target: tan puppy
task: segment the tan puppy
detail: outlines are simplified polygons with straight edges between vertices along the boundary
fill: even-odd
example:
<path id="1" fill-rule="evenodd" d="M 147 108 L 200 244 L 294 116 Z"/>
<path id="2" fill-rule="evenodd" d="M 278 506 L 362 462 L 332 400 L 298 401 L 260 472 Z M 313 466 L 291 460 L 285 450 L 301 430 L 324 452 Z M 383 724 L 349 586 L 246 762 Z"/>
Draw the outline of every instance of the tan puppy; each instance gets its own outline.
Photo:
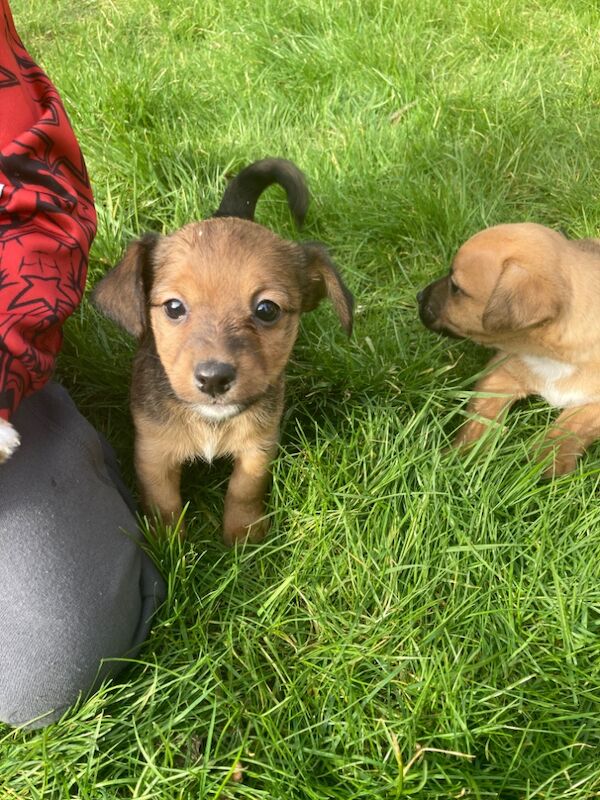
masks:
<path id="1" fill-rule="evenodd" d="M 418 293 L 419 311 L 422 322 L 431 330 L 452 336 L 468 338 L 499 351 L 489 364 L 491 368 L 474 388 L 478 395 L 468 405 L 469 418 L 456 437 L 457 446 L 468 445 L 481 437 L 492 420 L 498 420 L 517 399 L 539 394 L 552 405 L 562 410 L 548 434 L 543 457 L 551 450 L 555 452 L 554 463 L 545 476 L 564 474 L 574 469 L 578 458 L 589 445 L 600 436 L 600 240 L 591 239 L 570 241 L 557 232 L 537 224 L 524 223 L 502 225 L 481 231 L 466 242 L 457 253 L 449 273 Z"/>
<path id="2" fill-rule="evenodd" d="M 165 522 L 171 522 L 181 514 L 180 477 L 182 463 L 200 457 L 210 461 L 217 456 L 233 456 L 234 466 L 225 501 L 223 529 L 226 543 L 243 538 L 260 539 L 266 531 L 264 497 L 269 481 L 269 467 L 277 448 L 284 393 L 284 371 L 297 335 L 301 313 L 315 308 L 324 297 L 329 297 L 347 334 L 351 333 L 353 300 L 322 245 L 289 242 L 252 221 L 257 200 L 264 188 L 275 182 L 285 187 L 296 222 L 302 222 L 309 199 L 302 173 L 291 163 L 280 159 L 267 159 L 248 166 L 229 185 L 214 219 L 191 223 L 167 236 L 149 234 L 129 246 L 121 263 L 104 277 L 93 292 L 93 301 L 105 313 L 140 340 L 133 370 L 131 408 L 136 431 L 135 464 L 145 510 L 158 511 Z"/>

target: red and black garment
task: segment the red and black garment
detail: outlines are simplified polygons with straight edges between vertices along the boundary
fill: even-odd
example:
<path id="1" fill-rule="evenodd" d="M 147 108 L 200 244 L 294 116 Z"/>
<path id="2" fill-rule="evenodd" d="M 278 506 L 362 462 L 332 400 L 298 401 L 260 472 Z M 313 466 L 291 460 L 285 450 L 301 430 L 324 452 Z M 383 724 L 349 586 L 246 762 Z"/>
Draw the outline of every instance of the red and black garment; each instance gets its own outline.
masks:
<path id="1" fill-rule="evenodd" d="M 96 217 L 91 190 L 83 157 L 57 91 L 44 73 L 29 56 L 16 32 L 7 0 L 0 0 L 0 384 L 0 418 L 9 419 L 23 397 L 41 388 L 50 377 L 62 340 L 62 323 L 77 306 L 84 288 L 89 250 L 96 231 Z"/>

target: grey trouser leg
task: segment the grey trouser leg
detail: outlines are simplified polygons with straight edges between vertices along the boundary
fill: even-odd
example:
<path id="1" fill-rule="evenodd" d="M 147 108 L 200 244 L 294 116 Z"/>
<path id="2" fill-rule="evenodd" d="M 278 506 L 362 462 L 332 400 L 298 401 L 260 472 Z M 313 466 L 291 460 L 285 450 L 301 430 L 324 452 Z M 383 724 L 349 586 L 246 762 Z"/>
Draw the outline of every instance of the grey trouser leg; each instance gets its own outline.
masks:
<path id="1" fill-rule="evenodd" d="M 21 446 L 0 469 L 0 721 L 15 725 L 30 723 L 37 728 L 57 719 L 81 694 L 89 692 L 101 678 L 119 671 L 125 664 L 101 660 L 134 655 L 148 633 L 151 616 L 163 596 L 163 583 L 153 564 L 137 543 L 139 536 L 127 493 L 119 482 L 112 454 L 89 423 L 80 415 L 66 391 L 54 383 L 24 401 L 12 421 L 21 435 Z"/>

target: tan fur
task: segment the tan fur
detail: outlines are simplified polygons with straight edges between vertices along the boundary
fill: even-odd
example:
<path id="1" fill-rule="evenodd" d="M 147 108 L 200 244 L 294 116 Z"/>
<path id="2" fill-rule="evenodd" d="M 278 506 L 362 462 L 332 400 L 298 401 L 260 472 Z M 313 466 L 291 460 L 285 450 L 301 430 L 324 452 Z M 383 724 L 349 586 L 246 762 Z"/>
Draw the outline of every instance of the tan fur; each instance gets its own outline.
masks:
<path id="1" fill-rule="evenodd" d="M 301 312 L 315 307 L 327 295 L 349 333 L 352 320 L 352 300 L 322 246 L 289 243 L 254 222 L 233 218 L 218 218 L 190 224 L 166 237 L 148 237 L 131 244 L 122 261 L 96 288 L 93 301 L 106 313 L 141 340 L 134 364 L 131 398 L 132 414 L 136 430 L 135 461 L 144 509 L 158 511 L 165 522 L 174 522 L 181 513 L 180 478 L 182 463 L 198 458 L 233 457 L 234 466 L 225 501 L 223 530 L 227 544 L 243 538 L 260 539 L 267 530 L 264 499 L 269 481 L 269 467 L 277 448 L 284 393 L 284 371 L 297 336 Z M 236 379 L 222 396 L 210 397 L 200 390 L 196 377 L 197 365 L 209 362 L 227 363 L 235 369 Z M 253 313 L 259 300 L 273 301 L 282 311 L 275 324 L 262 324 Z M 166 314 L 165 303 L 176 298 L 187 308 L 184 318 L 173 320 Z"/>
<path id="2" fill-rule="evenodd" d="M 155 250 L 156 272 L 150 296 L 150 319 L 158 353 L 172 387 L 179 398 L 190 403 L 199 403 L 198 390 L 194 381 L 194 365 L 211 359 L 234 362 L 240 376 L 228 398 L 230 403 L 261 395 L 282 372 L 287 362 L 297 334 L 301 301 L 300 287 L 289 281 L 287 257 L 291 259 L 294 246 L 255 224 L 238 220 L 210 220 L 187 226 L 175 235 L 161 239 Z M 256 330 L 248 324 L 252 302 L 259 289 L 287 312 L 276 326 Z M 173 297 L 184 298 L 189 312 L 189 320 L 182 324 L 169 320 L 163 310 L 163 303 Z"/>
<path id="3" fill-rule="evenodd" d="M 476 396 L 468 406 L 469 421 L 460 430 L 456 440 L 458 446 L 468 445 L 480 438 L 493 421 L 501 420 L 504 413 L 517 399 L 539 394 L 552 405 L 563 409 L 549 433 L 542 457 L 554 452 L 554 462 L 547 472 L 547 476 L 562 474 L 574 469 L 578 457 L 600 434 L 600 248 L 597 240 L 570 241 L 555 231 L 532 223 L 498 225 L 480 232 L 467 241 L 456 254 L 450 274 L 429 285 L 419 296 L 421 320 L 432 330 L 469 339 L 499 351 L 490 362 L 487 373 L 475 387 Z M 452 291 L 452 282 L 459 286 L 459 291 Z"/>

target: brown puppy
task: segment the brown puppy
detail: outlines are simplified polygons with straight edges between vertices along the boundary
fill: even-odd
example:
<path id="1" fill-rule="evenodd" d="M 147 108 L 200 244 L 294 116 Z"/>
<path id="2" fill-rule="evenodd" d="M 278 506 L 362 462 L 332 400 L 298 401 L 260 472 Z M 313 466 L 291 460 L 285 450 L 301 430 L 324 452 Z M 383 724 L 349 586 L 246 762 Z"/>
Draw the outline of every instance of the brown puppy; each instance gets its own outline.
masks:
<path id="1" fill-rule="evenodd" d="M 548 434 L 543 457 L 551 450 L 555 452 L 554 463 L 545 476 L 564 474 L 574 469 L 579 456 L 600 434 L 600 240 L 591 239 L 570 241 L 557 232 L 535 223 L 502 225 L 481 231 L 466 242 L 456 254 L 449 274 L 429 285 L 417 295 L 421 321 L 431 330 L 451 336 L 464 337 L 499 351 L 489 364 L 491 368 L 474 388 L 478 395 L 468 405 L 469 419 L 460 430 L 455 443 L 459 446 L 468 445 L 481 437 L 492 420 L 498 420 L 517 399 L 536 394 L 562 410 Z"/>
<path id="2" fill-rule="evenodd" d="M 218 456 L 232 456 L 235 463 L 224 504 L 224 540 L 229 544 L 240 539 L 260 540 L 266 531 L 264 497 L 269 481 L 269 467 L 277 448 L 284 393 L 284 371 L 297 335 L 301 313 L 315 308 L 323 298 L 329 297 L 346 332 L 351 333 L 353 300 L 323 246 L 317 243 L 300 244 L 285 240 L 252 221 L 258 197 L 267 186 L 277 182 L 285 188 L 295 220 L 301 224 L 308 204 L 308 194 L 302 173 L 291 163 L 280 159 L 266 159 L 248 166 L 229 185 L 214 218 L 189 224 L 168 236 L 148 234 L 129 246 L 121 263 L 104 277 L 94 290 L 93 301 L 103 312 L 140 340 L 133 368 L 131 407 L 136 432 L 135 463 L 144 509 L 159 512 L 164 522 L 172 522 L 181 513 L 180 478 L 182 463 L 200 457 L 209 461 Z"/>

